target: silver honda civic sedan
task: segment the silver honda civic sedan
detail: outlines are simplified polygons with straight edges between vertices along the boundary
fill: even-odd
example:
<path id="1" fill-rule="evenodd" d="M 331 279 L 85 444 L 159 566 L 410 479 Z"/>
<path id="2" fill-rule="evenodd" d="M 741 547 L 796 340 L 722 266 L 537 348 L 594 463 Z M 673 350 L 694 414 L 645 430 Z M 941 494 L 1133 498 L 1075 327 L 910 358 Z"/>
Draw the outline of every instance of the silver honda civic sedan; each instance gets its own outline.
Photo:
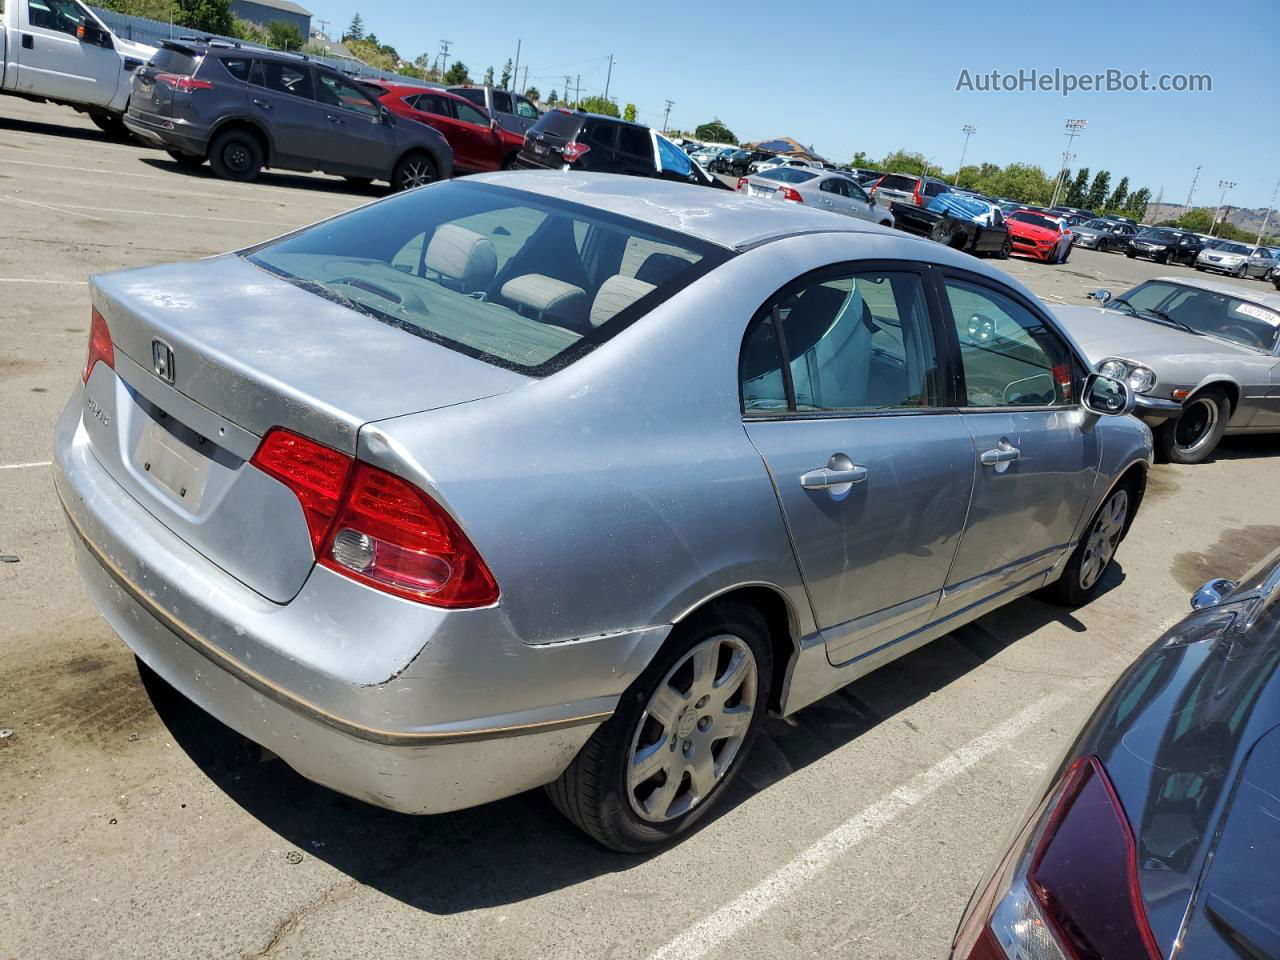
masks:
<path id="1" fill-rule="evenodd" d="M 663 844 L 698 822 L 742 764 L 766 709 L 787 715 L 969 620 L 1038 588 L 1071 605 L 1093 595 L 1141 500 L 1153 447 L 1127 384 L 1090 372 L 1084 355 L 1028 290 L 967 255 L 851 218 L 654 180 L 537 171 L 468 178 L 403 193 L 255 247 L 215 258 L 94 276 L 88 362 L 56 429 L 55 478 L 86 589 L 104 617 L 143 662 L 184 695 L 309 778 L 374 804 L 417 814 L 455 810 L 545 785 L 560 810 L 604 845 L 633 852 Z"/>

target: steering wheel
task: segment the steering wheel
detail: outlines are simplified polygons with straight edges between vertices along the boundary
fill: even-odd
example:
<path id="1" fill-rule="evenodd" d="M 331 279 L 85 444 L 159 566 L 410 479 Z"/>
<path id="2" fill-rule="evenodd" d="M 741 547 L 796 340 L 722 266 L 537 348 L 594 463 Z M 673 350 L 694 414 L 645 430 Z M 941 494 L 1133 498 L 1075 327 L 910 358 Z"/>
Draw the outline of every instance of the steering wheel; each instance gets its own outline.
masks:
<path id="1" fill-rule="evenodd" d="M 1229 335 L 1233 339 L 1242 339 L 1248 344 L 1257 348 L 1265 350 L 1266 346 L 1262 339 L 1252 330 L 1244 325 L 1227 323 L 1218 330 L 1222 335 Z"/>

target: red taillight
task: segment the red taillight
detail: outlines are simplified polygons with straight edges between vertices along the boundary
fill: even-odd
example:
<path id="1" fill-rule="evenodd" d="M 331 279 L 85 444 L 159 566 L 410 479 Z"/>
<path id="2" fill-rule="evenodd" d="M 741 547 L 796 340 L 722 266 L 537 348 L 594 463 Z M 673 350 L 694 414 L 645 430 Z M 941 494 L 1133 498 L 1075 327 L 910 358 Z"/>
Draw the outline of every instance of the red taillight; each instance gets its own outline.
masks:
<path id="1" fill-rule="evenodd" d="M 184 75 L 168 73 L 160 73 L 155 75 L 154 80 L 165 84 L 173 88 L 175 92 L 184 93 L 190 93 L 196 90 L 202 90 L 213 89 L 214 85 L 212 82 Z"/>
<path id="2" fill-rule="evenodd" d="M 792 188 L 787 186 L 780 187 L 781 198 L 785 201 L 800 203 L 804 202 L 802 197 L 797 191 Z"/>
<path id="3" fill-rule="evenodd" d="M 922 180 L 917 180 L 913 192 L 912 203 L 922 207 L 926 205 L 926 198 L 921 194 Z"/>
<path id="4" fill-rule="evenodd" d="M 494 578 L 475 547 L 445 510 L 427 495 L 403 479 L 375 467 L 359 462 L 341 511 L 319 556 L 321 564 L 395 595 L 437 606 L 452 608 L 485 606 L 497 602 L 498 589 Z"/>
<path id="5" fill-rule="evenodd" d="M 497 602 L 498 587 L 486 564 L 456 522 L 432 499 L 404 479 L 287 430 L 274 427 L 265 437 L 250 463 L 289 487 L 301 503 L 316 557 L 322 565 L 388 593 L 435 606 L 453 608 L 485 606 Z"/>
<path id="6" fill-rule="evenodd" d="M 87 358 L 82 374 L 82 381 L 86 383 L 90 376 L 94 367 L 98 361 L 104 362 L 114 370 L 114 352 L 110 332 L 105 320 L 96 308 L 92 308 L 91 315 L 91 324 Z"/>
<path id="7" fill-rule="evenodd" d="M 580 143 L 576 141 L 567 142 L 562 150 L 564 159 L 568 162 L 575 162 L 588 152 L 590 148 L 588 145 Z"/>
<path id="8" fill-rule="evenodd" d="M 341 497 L 354 461 L 352 457 L 282 428 L 273 428 L 266 435 L 251 461 L 254 466 L 288 486 L 300 501 L 307 522 L 313 549 L 317 555 L 341 503 Z"/>
<path id="9" fill-rule="evenodd" d="M 741 191 L 745 189 L 748 185 L 748 181 L 747 177 L 740 177 L 737 182 L 736 190 Z"/>
<path id="10" fill-rule="evenodd" d="M 1119 799 L 1098 758 L 1082 757 L 1071 766 L 1023 832 L 987 887 L 975 900 L 956 937 L 952 955 L 960 960 L 1058 960 L 1094 957 L 1157 960 L 1162 956 L 1148 923 L 1138 878 L 1135 840 Z"/>

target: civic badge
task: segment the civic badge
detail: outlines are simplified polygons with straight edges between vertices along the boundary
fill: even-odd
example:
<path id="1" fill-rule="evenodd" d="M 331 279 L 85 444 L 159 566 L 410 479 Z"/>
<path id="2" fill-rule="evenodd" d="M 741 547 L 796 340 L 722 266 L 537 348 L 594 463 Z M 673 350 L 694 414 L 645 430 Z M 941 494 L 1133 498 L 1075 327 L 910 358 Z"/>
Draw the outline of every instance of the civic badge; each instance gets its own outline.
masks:
<path id="1" fill-rule="evenodd" d="M 161 340 L 153 338 L 152 345 L 153 371 L 159 378 L 170 384 L 174 383 L 174 357 L 172 348 Z"/>

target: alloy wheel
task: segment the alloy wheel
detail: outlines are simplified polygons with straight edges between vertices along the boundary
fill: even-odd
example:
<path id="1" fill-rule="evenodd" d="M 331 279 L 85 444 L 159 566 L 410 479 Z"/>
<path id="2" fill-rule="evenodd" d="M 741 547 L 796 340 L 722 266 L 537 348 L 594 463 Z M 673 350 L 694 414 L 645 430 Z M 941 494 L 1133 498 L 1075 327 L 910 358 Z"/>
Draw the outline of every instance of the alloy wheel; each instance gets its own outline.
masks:
<path id="1" fill-rule="evenodd" d="M 666 822 L 684 815 L 706 799 L 722 781 L 743 745 L 756 710 L 758 685 L 756 658 L 745 640 L 732 634 L 720 634 L 699 642 L 675 664 L 653 691 L 633 735 L 626 775 L 626 791 L 634 813 L 649 822 Z"/>
<path id="2" fill-rule="evenodd" d="M 1216 428 L 1219 415 L 1218 405 L 1212 397 L 1204 396 L 1195 400 L 1185 408 L 1174 425 L 1174 442 L 1179 451 L 1187 455 L 1193 455 L 1211 438 Z"/>
<path id="3" fill-rule="evenodd" d="M 1083 590 L 1090 590 L 1105 571 L 1113 556 L 1123 533 L 1128 511 L 1128 493 L 1124 488 L 1115 491 L 1099 513 L 1087 537 L 1084 554 L 1080 566 L 1080 585 Z"/>
<path id="4" fill-rule="evenodd" d="M 402 183 L 405 189 L 410 189 L 428 184 L 434 181 L 434 171 L 432 165 L 427 161 L 420 159 L 411 159 L 406 162 L 403 170 Z"/>

